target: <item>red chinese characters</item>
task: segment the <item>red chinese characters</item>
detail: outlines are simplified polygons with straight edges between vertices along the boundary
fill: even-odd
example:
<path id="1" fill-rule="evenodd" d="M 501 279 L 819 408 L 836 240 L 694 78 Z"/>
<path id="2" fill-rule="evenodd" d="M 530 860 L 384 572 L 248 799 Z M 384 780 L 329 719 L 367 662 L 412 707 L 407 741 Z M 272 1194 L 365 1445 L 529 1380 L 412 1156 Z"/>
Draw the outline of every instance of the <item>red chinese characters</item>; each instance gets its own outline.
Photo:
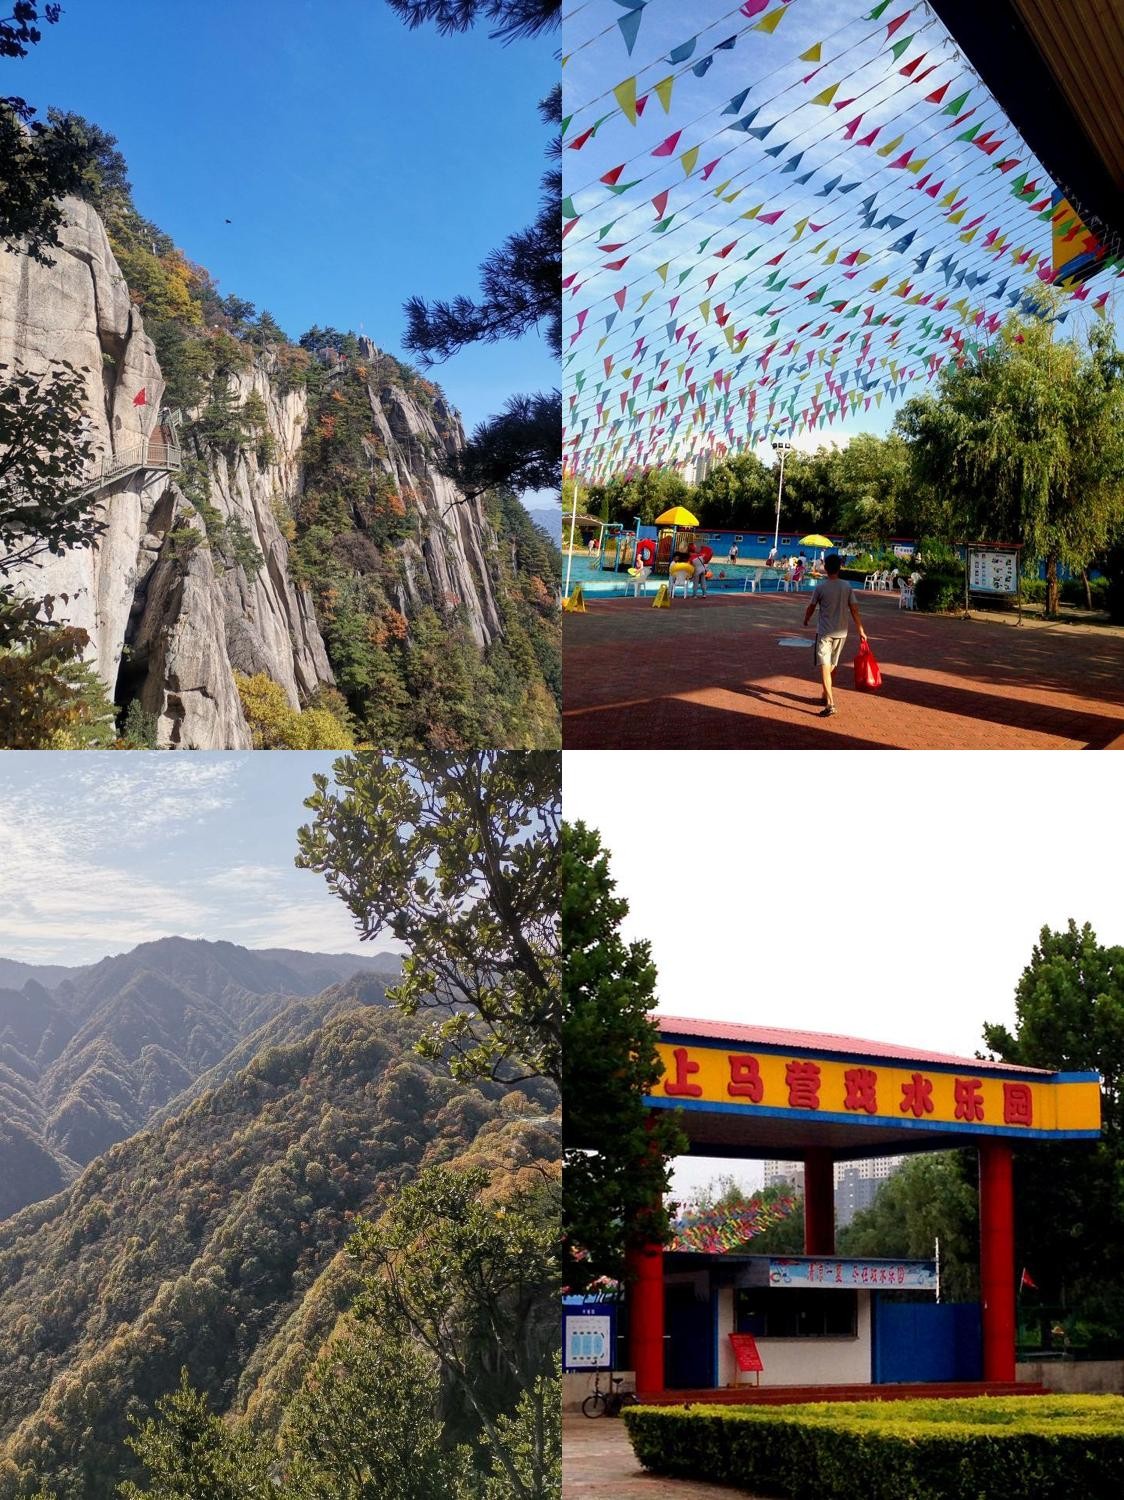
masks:
<path id="1" fill-rule="evenodd" d="M 765 1087 L 761 1078 L 758 1059 L 749 1055 L 728 1055 L 730 1074 L 727 1090 L 729 1097 L 744 1098 L 754 1103 L 761 1103 Z"/>
<path id="2" fill-rule="evenodd" d="M 786 1066 L 786 1082 L 788 1087 L 789 1105 L 794 1108 L 819 1110 L 820 1067 L 816 1063 L 791 1061 Z"/>
<path id="3" fill-rule="evenodd" d="M 847 1069 L 844 1074 L 845 1089 L 844 1108 L 848 1110 L 862 1111 L 874 1115 L 877 1111 L 876 1091 L 877 1077 L 876 1071 L 868 1068 Z"/>
<path id="4" fill-rule="evenodd" d="M 698 1098 L 702 1096 L 703 1091 L 700 1085 L 690 1082 L 691 1075 L 699 1072 L 700 1064 L 690 1059 L 686 1048 L 674 1048 L 675 1076 L 666 1076 L 664 1082 L 664 1091 L 668 1096 Z"/>
<path id="5" fill-rule="evenodd" d="M 1031 1085 L 1024 1083 L 1005 1083 L 1003 1085 L 1004 1107 L 1004 1123 L 1011 1125 L 1031 1126 L 1033 1111 Z"/>
<path id="6" fill-rule="evenodd" d="M 983 1121 L 984 1117 L 984 1102 L 982 1096 L 982 1080 L 957 1078 L 954 1081 L 955 1119 L 971 1122 Z"/>
<path id="7" fill-rule="evenodd" d="M 909 1082 L 901 1085 L 902 1098 L 899 1109 L 903 1114 L 909 1112 L 919 1119 L 924 1114 L 931 1114 L 934 1110 L 932 1098 L 932 1081 L 914 1071 Z"/>

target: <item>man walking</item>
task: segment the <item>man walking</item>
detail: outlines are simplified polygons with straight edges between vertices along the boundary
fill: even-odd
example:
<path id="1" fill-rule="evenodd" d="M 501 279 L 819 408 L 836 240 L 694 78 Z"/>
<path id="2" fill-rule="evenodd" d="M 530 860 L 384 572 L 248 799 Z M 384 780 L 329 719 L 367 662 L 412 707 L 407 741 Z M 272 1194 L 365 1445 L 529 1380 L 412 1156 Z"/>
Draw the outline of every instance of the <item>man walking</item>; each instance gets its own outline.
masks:
<path id="1" fill-rule="evenodd" d="M 814 662 L 821 672 L 824 705 L 819 716 L 828 717 L 836 713 L 833 699 L 833 674 L 839 663 L 848 631 L 848 611 L 855 621 L 861 641 L 867 638 L 851 585 L 839 577 L 842 559 L 838 553 L 831 553 L 824 558 L 825 578 L 816 583 L 804 617 L 804 626 L 808 625 L 814 612 L 818 609 L 817 633 L 814 645 Z"/>

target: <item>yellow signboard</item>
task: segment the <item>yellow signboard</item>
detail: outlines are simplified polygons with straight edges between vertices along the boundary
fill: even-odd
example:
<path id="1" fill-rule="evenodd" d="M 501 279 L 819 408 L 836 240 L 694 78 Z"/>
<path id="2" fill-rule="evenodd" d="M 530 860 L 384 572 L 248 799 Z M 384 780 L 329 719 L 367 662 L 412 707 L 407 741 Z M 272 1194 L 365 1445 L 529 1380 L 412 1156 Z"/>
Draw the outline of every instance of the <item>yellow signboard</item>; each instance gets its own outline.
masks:
<path id="1" fill-rule="evenodd" d="M 961 1073 L 895 1059 L 889 1064 L 877 1058 L 846 1060 L 661 1042 L 657 1048 L 666 1073 L 653 1090 L 652 1102 L 700 1109 L 828 1118 L 833 1122 L 908 1124 L 985 1133 L 1096 1137 L 1100 1127 L 1100 1091 L 1096 1074 L 1055 1074 L 1036 1079 L 974 1069 L 968 1060 Z"/>

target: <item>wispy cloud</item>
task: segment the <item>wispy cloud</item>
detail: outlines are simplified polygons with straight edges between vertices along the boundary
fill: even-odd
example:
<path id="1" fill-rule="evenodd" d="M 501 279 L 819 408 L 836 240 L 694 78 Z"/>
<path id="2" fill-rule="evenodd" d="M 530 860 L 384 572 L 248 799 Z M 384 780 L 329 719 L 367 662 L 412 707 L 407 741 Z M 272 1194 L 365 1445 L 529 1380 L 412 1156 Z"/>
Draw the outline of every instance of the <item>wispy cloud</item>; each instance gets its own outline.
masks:
<path id="1" fill-rule="evenodd" d="M 294 869 L 295 831 L 312 766 L 293 756 L 282 764 L 255 755 L 87 755 L 69 753 L 0 758 L 0 954 L 29 961 L 79 963 L 168 935 L 230 939 L 251 946 L 293 946 L 315 950 L 360 951 L 349 915 L 317 875 Z"/>

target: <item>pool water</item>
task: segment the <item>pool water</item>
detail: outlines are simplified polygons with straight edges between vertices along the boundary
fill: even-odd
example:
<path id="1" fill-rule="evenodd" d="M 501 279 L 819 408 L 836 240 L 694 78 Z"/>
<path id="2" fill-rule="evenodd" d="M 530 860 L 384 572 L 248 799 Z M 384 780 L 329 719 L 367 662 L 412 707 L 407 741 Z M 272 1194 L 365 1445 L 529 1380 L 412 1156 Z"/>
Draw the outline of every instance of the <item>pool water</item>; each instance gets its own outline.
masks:
<path id="1" fill-rule="evenodd" d="M 569 562 L 571 590 L 575 583 L 582 583 L 586 594 L 604 597 L 624 597 L 632 591 L 632 581 L 626 572 L 601 571 L 598 559 L 576 553 Z M 732 567 L 729 563 L 719 564 L 716 558 L 711 564 L 712 577 L 707 584 L 708 593 L 748 593 L 747 583 L 755 576 L 759 579 L 758 592 L 780 592 L 780 580 L 775 576 L 761 579 L 762 569 L 743 566 Z M 645 595 L 654 595 L 665 578 L 650 577 L 644 583 Z M 810 591 L 814 581 L 807 576 L 793 591 Z M 565 586 L 567 560 L 563 557 L 563 582 Z M 719 572 L 725 572 L 726 578 L 719 578 Z"/>

